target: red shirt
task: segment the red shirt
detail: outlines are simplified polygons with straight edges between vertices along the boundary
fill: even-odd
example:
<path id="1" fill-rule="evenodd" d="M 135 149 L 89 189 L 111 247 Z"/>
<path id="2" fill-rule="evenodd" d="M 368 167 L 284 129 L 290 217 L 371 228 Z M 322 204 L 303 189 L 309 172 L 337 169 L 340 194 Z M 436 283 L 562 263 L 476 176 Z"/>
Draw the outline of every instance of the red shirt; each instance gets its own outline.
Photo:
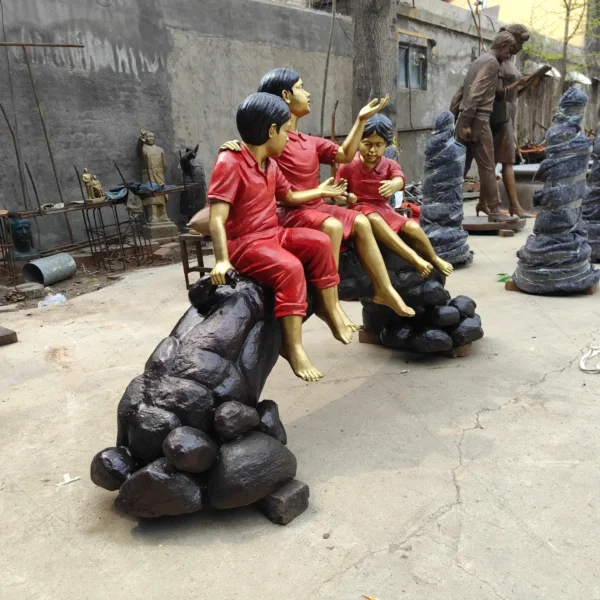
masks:
<path id="1" fill-rule="evenodd" d="M 342 164 L 338 170 L 336 180 L 345 179 L 348 181 L 348 191 L 356 195 L 359 202 L 376 203 L 380 203 L 389 204 L 389 198 L 385 198 L 379 194 L 379 188 L 382 180 L 390 180 L 396 177 L 404 177 L 403 172 L 397 162 L 384 156 L 374 168 L 370 169 L 365 166 L 361 159 L 359 151 L 351 162 L 346 164 Z"/>
<path id="2" fill-rule="evenodd" d="M 276 198 L 284 198 L 291 188 L 275 161 L 268 158 L 265 171 L 261 169 L 254 156 L 246 147 L 242 146 L 242 152 L 221 152 L 218 157 L 211 178 L 207 195 L 209 200 L 226 202 L 231 205 L 229 216 L 226 225 L 227 239 L 231 240 L 250 235 L 261 238 L 266 238 L 276 234 L 278 230 L 278 220 L 276 214 Z"/>
<path id="3" fill-rule="evenodd" d="M 296 132 L 288 131 L 288 141 L 284 151 L 276 160 L 283 174 L 291 185 L 291 189 L 295 191 L 302 191 L 317 188 L 319 184 L 319 164 L 333 165 L 339 148 L 337 144 L 329 140 Z M 306 207 L 322 203 L 322 201 L 318 199 L 302 205 Z"/>

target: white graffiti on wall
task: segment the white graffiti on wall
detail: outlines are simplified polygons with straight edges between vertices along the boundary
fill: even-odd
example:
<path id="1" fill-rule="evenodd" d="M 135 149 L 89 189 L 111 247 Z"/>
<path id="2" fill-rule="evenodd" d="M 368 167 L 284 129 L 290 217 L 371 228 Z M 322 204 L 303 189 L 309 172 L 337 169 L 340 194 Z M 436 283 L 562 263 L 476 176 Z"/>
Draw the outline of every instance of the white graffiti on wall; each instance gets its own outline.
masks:
<path id="1" fill-rule="evenodd" d="M 90 32 L 70 32 L 59 41 L 66 43 L 84 44 L 85 48 L 28 48 L 29 55 L 32 63 L 70 69 L 75 71 L 96 72 L 107 70 L 132 76 L 139 80 L 142 73 L 156 74 L 163 66 L 164 62 L 162 57 L 156 53 L 151 57 L 141 50 L 117 41 L 99 38 Z M 26 42 L 40 42 L 44 41 L 41 34 L 31 33 L 23 28 L 21 39 Z M 19 58 L 20 49 L 15 48 L 13 54 Z"/>

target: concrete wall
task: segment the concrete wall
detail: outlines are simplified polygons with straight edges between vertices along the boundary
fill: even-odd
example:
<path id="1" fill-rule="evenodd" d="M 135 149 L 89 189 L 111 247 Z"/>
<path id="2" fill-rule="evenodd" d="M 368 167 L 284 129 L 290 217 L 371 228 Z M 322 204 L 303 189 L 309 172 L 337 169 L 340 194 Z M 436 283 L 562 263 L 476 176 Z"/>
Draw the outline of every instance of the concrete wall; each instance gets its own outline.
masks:
<path id="1" fill-rule="evenodd" d="M 331 17 L 326 13 L 253 0 L 116 0 L 106 8 L 108 0 L 79 2 L 72 0 L 3 0 L 8 40 L 84 43 L 85 49 L 38 49 L 30 51 L 33 70 L 45 115 L 66 200 L 81 198 L 73 164 L 96 173 L 106 188 L 121 182 L 112 162 L 116 160 L 128 179 L 141 179 L 141 169 L 134 150 L 141 125 L 155 132 L 157 144 L 165 149 L 169 166 L 168 180 L 179 181 L 178 151 L 199 142 L 201 158 L 210 173 L 220 143 L 237 135 L 234 119 L 238 103 L 256 89 L 260 76 L 273 67 L 290 66 L 299 70 L 315 100 L 315 112 L 304 120 L 304 131 L 318 133 L 320 99 Z M 23 158 L 31 165 L 44 202 L 59 202 L 38 115 L 20 48 L 8 51 Z M 352 59 L 351 22 L 343 16 L 335 32 L 327 108 L 329 116 L 335 98 L 339 98 L 338 129 L 346 132 L 350 126 Z M 13 146 L 5 122 L 0 122 L 4 142 L 0 148 L 0 207 L 16 210 L 23 206 Z M 39 219 L 45 246 L 67 241 L 63 218 L 55 216 Z M 8 84 L 7 54 L 0 50 L 0 99 L 14 123 L 13 105 Z M 73 218 L 78 239 L 85 237 L 81 222 Z M 168 208 L 172 217 L 176 217 L 176 201 Z"/>

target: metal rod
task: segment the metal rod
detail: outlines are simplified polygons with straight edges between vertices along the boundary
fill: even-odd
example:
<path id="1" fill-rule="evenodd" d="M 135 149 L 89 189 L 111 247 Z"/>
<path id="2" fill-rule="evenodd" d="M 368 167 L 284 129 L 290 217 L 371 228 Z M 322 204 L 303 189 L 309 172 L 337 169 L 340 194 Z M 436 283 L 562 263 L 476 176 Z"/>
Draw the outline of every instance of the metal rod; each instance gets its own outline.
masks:
<path id="1" fill-rule="evenodd" d="M 116 162 L 117 161 L 113 161 L 114 164 L 124 184 L 127 190 L 128 189 L 129 191 L 128 185 L 121 171 Z"/>
<path id="2" fill-rule="evenodd" d="M 59 194 L 60 199 L 64 204 L 64 199 L 56 167 L 48 133 L 42 109 L 38 95 L 27 51 L 28 50 L 23 46 L 23 51 L 35 99 L 40 117 L 49 154 Z"/>
<path id="3" fill-rule="evenodd" d="M 41 121 L 48 150 L 61 202 L 66 205 L 65 201 L 60 183 L 48 133 L 41 105 L 39 99 L 26 47 L 23 45 L 23 52 L 28 71 L 29 76 Z M 68 215 L 64 212 L 65 221 L 71 243 L 74 243 L 74 237 Z"/>
<path id="4" fill-rule="evenodd" d="M 75 170 L 81 193 L 84 203 L 88 201 L 84 193 L 83 186 L 81 180 L 81 176 L 76 165 L 73 165 Z"/>
<path id="5" fill-rule="evenodd" d="M 32 187 L 33 187 L 34 195 L 40 211 L 40 216 L 42 212 L 41 204 L 35 183 L 30 169 L 28 164 L 26 162 L 25 165 Z"/>
<path id="6" fill-rule="evenodd" d="M 0 102 L 0 108 L 6 121 L 8 127 L 14 143 L 19 173 L 23 196 L 24 206 L 26 210 L 29 209 L 29 205 L 25 179 L 22 167 L 20 154 L 18 142 L 14 131 L 11 125 L 4 107 Z"/>
<path id="7" fill-rule="evenodd" d="M 42 47 L 65 48 L 83 48 L 86 47 L 82 44 L 74 44 L 52 43 L 41 43 L 19 42 L 0 42 L 0 47 Z"/>

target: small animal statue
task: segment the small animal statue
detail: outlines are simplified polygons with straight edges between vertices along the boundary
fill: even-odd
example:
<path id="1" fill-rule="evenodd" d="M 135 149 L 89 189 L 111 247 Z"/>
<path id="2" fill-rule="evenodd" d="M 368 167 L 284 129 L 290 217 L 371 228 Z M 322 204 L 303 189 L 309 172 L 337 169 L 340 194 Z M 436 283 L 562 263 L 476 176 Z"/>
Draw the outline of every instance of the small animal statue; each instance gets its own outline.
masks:
<path id="1" fill-rule="evenodd" d="M 198 185 L 181 192 L 180 201 L 180 212 L 186 219 L 186 223 L 199 211 L 206 205 L 207 197 L 207 188 L 205 174 L 203 166 L 197 156 L 199 145 L 192 149 L 188 147 L 183 155 L 180 159 L 180 165 L 185 183 L 195 183 Z"/>

